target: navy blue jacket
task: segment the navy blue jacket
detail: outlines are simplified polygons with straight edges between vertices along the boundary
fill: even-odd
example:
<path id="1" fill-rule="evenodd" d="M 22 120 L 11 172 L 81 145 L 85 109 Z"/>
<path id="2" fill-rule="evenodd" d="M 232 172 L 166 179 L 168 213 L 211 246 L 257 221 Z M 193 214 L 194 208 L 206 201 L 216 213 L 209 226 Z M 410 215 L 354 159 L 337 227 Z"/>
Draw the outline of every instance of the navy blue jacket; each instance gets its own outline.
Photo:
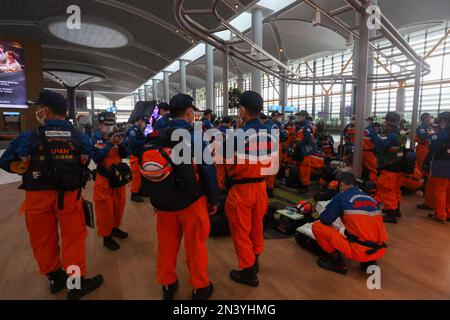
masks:
<path id="1" fill-rule="evenodd" d="M 135 125 L 132 126 L 132 127 L 128 129 L 127 134 L 127 142 L 129 149 L 130 153 L 134 156 L 139 157 L 141 154 L 143 145 L 145 144 L 145 136 L 143 132 L 142 133 L 142 129 Z"/>
<path id="2" fill-rule="evenodd" d="M 114 144 L 110 143 L 108 139 L 105 139 L 100 131 L 96 131 L 92 139 L 92 143 L 93 147 L 92 152 L 92 158 L 97 165 L 101 164 L 102 162 L 107 156 L 109 152 L 114 145 Z M 125 140 L 119 147 L 119 153 L 121 158 L 125 158 L 129 156 L 129 152 L 128 147 Z M 102 148 L 97 147 L 97 145 L 102 145 Z"/>
<path id="3" fill-rule="evenodd" d="M 213 205 L 217 205 L 219 202 L 219 196 L 220 194 L 218 186 L 217 179 L 216 169 L 214 164 L 208 164 L 203 161 L 197 164 L 197 170 L 199 175 L 200 181 L 203 186 L 208 202 Z M 168 125 L 168 127 L 178 129 L 182 129 L 193 130 L 190 124 L 184 120 L 180 119 L 173 119 Z M 194 149 L 196 144 L 202 144 L 202 153 L 205 154 L 205 149 L 210 148 L 207 142 L 203 140 L 197 140 L 197 134 L 196 136 L 192 130 L 191 136 L 192 153 L 194 156 Z"/>
<path id="4" fill-rule="evenodd" d="M 16 138 L 12 141 L 7 149 L 3 154 L 0 159 L 0 168 L 10 173 L 10 164 L 15 161 L 20 161 L 20 159 L 29 156 L 31 152 L 30 148 L 31 136 L 34 131 L 28 131 L 21 134 Z M 80 134 L 81 138 L 81 154 L 90 156 L 92 151 L 92 146 L 90 138 L 84 134 Z M 44 124 L 44 129 L 50 129 L 53 127 L 73 127 L 69 122 L 62 120 L 49 120 Z"/>

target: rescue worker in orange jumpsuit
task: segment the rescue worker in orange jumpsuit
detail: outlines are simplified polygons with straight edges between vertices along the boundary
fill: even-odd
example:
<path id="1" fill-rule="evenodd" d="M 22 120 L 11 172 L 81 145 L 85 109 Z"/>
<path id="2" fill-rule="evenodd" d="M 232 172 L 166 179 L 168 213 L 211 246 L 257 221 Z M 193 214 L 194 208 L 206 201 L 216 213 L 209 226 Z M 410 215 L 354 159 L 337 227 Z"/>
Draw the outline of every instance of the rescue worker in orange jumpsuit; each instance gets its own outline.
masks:
<path id="1" fill-rule="evenodd" d="M 248 136 L 251 132 L 254 139 L 246 143 L 243 155 L 238 145 L 235 151 L 233 164 L 227 164 L 227 172 L 233 179 L 233 185 L 229 191 L 225 206 L 225 212 L 227 216 L 240 270 L 232 270 L 229 275 L 232 280 L 239 283 L 255 287 L 259 284 L 257 274 L 259 270 L 259 257 L 263 251 L 263 219 L 268 207 L 268 197 L 266 191 L 265 174 L 264 170 L 265 165 L 259 157 L 254 161 L 248 161 L 265 151 L 270 154 L 269 149 L 273 147 L 268 140 L 261 139 L 261 134 L 268 133 L 268 127 L 261 123 L 258 117 L 263 108 L 263 99 L 257 92 L 247 91 L 242 94 L 240 101 L 239 117 L 235 134 L 230 139 L 240 140 L 237 135 Z M 257 143 L 256 136 L 259 136 Z M 277 158 L 271 161 L 278 161 Z"/>
<path id="2" fill-rule="evenodd" d="M 346 143 L 351 143 L 349 144 L 354 145 L 355 141 L 355 116 L 352 116 L 351 121 L 351 123 L 347 124 L 344 128 L 343 136 Z"/>
<path id="3" fill-rule="evenodd" d="M 417 127 L 415 140 L 416 142 L 416 154 L 417 158 L 416 163 L 416 167 L 421 171 L 423 175 L 426 180 L 425 187 L 425 203 L 417 205 L 418 209 L 429 210 L 433 210 L 434 205 L 432 197 L 433 191 L 433 186 L 428 178 L 428 172 L 424 171 L 423 166 L 424 161 L 426 157 L 429 152 L 429 147 L 431 136 L 435 134 L 433 126 L 434 118 L 430 113 L 423 113 L 420 118 L 422 123 Z"/>
<path id="4" fill-rule="evenodd" d="M 375 149 L 377 143 L 379 126 L 378 128 L 372 124 L 365 128 L 363 132 L 363 169 L 364 173 L 368 178 L 368 180 L 375 183 L 377 179 L 378 175 L 378 164 Z"/>
<path id="5" fill-rule="evenodd" d="M 280 120 L 283 114 L 278 111 L 273 111 L 270 117 L 265 124 L 269 129 L 278 129 L 280 137 L 279 152 L 280 156 L 279 157 L 280 161 L 279 168 L 281 167 L 282 153 L 282 143 L 287 140 L 287 131 L 283 130 L 283 126 Z M 275 175 L 266 176 L 266 180 L 267 192 L 269 198 L 272 198 L 274 196 L 273 192 L 278 174 L 278 171 Z"/>
<path id="6" fill-rule="evenodd" d="M 340 193 L 334 196 L 320 216 L 320 220 L 312 224 L 312 232 L 317 242 L 320 246 L 327 254 L 317 260 L 317 264 L 322 268 L 342 274 L 347 273 L 347 268 L 340 254 L 342 254 L 348 259 L 354 260 L 361 263 L 361 269 L 365 272 L 368 266 L 377 264 L 376 260 L 384 256 L 387 247 L 385 243 L 387 240 L 387 235 L 378 203 L 372 198 L 356 187 L 356 180 L 352 173 L 344 172 L 338 178 L 340 182 Z M 332 224 L 339 217 L 346 228 L 343 236 Z"/>
<path id="7" fill-rule="evenodd" d="M 20 134 L 10 145 L 0 159 L 0 168 L 6 171 L 22 175 L 22 184 L 19 188 L 26 190 L 24 203 L 22 204 L 21 213 L 25 213 L 27 228 L 33 252 L 41 274 L 46 275 L 50 283 L 50 292 L 54 294 L 64 289 L 67 285 L 68 272 L 72 274 L 71 266 L 79 267 L 81 287 L 70 289 L 67 294 L 67 299 L 79 299 L 103 284 L 103 278 L 100 274 L 92 278 L 85 278 L 86 272 L 86 241 L 87 233 L 81 193 L 81 189 L 85 184 L 89 176 L 88 166 L 92 146 L 89 137 L 81 133 L 65 120 L 67 109 L 67 103 L 63 96 L 58 93 L 45 90 L 40 93 L 38 100 L 31 103 L 39 106 L 36 117 L 41 126 L 37 129 Z M 60 237 L 62 249 L 59 247 Z"/>
<path id="8" fill-rule="evenodd" d="M 201 161 L 195 165 L 199 182 L 203 187 L 205 194 L 184 209 L 176 211 L 167 211 L 157 210 L 157 234 L 158 238 L 157 261 L 157 274 L 156 279 L 162 286 L 163 300 L 173 300 L 179 285 L 176 269 L 177 259 L 181 241 L 184 237 L 186 261 L 190 276 L 189 282 L 193 289 L 192 300 L 206 300 L 213 294 L 213 284 L 209 281 L 207 269 L 208 263 L 208 256 L 206 244 L 210 229 L 210 222 L 208 214 L 212 215 L 216 213 L 219 200 L 216 171 L 214 164 L 209 164 L 200 159 L 196 159 Z M 177 94 L 170 99 L 169 106 L 172 120 L 167 128 L 191 130 L 191 140 L 192 150 L 195 150 L 195 144 L 202 144 L 203 155 L 208 147 L 205 141 L 197 140 L 192 127 L 194 123 L 196 109 L 193 104 L 193 100 L 191 96 L 184 94 Z"/>
<path id="9" fill-rule="evenodd" d="M 328 130 L 324 127 L 323 133 L 319 138 L 321 139 L 316 143 L 318 144 L 318 148 L 321 149 L 325 156 L 325 160 L 327 164 L 331 162 L 336 155 L 336 153 L 334 149 L 334 142 L 335 144 L 333 137 L 329 134 Z"/>
<path id="10" fill-rule="evenodd" d="M 295 136 L 296 148 L 299 148 L 300 158 L 301 158 L 298 162 L 298 172 L 301 184 L 299 194 L 304 194 L 308 192 L 308 188 L 310 184 L 311 174 L 311 156 L 315 150 L 314 137 L 314 133 L 312 128 L 310 122 L 306 120 L 309 116 L 308 111 L 302 110 L 297 114 L 298 120 L 296 123 L 298 130 Z"/>
<path id="11" fill-rule="evenodd" d="M 93 136 L 93 148 L 92 157 L 97 166 L 97 172 L 94 187 L 94 191 L 93 196 L 97 221 L 97 232 L 99 236 L 103 238 L 103 246 L 112 251 L 117 251 L 120 247 L 114 238 L 124 239 L 128 237 L 128 233 L 121 230 L 120 228 L 126 203 L 126 186 L 114 187 L 110 186 L 108 177 L 111 173 L 112 168 L 122 163 L 122 159 L 128 157 L 129 153 L 124 134 L 114 135 L 113 131 L 116 120 L 115 115 L 110 112 L 103 112 L 98 115 L 99 129 Z"/>
<path id="12" fill-rule="evenodd" d="M 432 198 L 434 201 L 434 205 L 435 213 L 429 215 L 440 223 L 446 223 L 450 221 L 450 111 L 439 113 L 438 118 L 439 130 L 431 137 L 431 141 L 429 146 L 430 152 L 433 152 L 433 159 L 431 163 L 430 181 L 433 186 L 432 191 Z"/>
<path id="13" fill-rule="evenodd" d="M 383 221 L 389 223 L 397 223 L 397 219 L 400 215 L 400 192 L 402 172 L 402 161 L 405 150 L 399 130 L 398 126 L 400 119 L 400 115 L 395 112 L 387 112 L 385 119 L 385 132 L 378 140 L 376 147 L 380 172 L 377 181 L 377 188 L 378 196 L 383 205 Z"/>
<path id="14" fill-rule="evenodd" d="M 143 115 L 135 119 L 134 125 L 127 130 L 127 143 L 129 147 L 130 154 L 130 165 L 132 173 L 132 180 L 130 184 L 131 201 L 140 203 L 144 201 L 140 196 L 141 184 L 140 164 L 139 161 L 142 152 L 142 148 L 145 143 L 145 136 L 143 130 L 147 127 L 148 123 L 148 116 Z"/>

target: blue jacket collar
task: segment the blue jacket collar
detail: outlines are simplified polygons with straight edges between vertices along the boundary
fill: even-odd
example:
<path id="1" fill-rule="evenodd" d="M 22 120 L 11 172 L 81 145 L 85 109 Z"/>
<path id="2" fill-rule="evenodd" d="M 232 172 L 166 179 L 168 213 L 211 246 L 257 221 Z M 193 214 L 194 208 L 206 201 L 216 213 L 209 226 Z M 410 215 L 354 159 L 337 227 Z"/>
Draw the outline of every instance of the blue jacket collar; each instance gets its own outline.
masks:
<path id="1" fill-rule="evenodd" d="M 45 122 L 45 126 L 66 126 L 68 127 L 73 126 L 70 123 L 65 120 L 49 120 Z"/>

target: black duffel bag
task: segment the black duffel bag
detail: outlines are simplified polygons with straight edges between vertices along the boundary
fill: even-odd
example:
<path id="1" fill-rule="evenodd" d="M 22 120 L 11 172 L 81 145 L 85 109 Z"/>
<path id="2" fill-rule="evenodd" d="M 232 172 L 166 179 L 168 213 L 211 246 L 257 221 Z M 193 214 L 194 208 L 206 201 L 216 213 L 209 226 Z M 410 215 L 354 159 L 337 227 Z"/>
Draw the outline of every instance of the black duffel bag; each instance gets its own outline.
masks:
<path id="1" fill-rule="evenodd" d="M 98 166 L 97 173 L 103 176 L 108 179 L 109 185 L 111 188 L 115 188 L 123 186 L 127 184 L 132 181 L 132 173 L 130 167 L 125 163 L 122 162 L 118 164 L 113 164 L 109 170 L 102 166 Z"/>

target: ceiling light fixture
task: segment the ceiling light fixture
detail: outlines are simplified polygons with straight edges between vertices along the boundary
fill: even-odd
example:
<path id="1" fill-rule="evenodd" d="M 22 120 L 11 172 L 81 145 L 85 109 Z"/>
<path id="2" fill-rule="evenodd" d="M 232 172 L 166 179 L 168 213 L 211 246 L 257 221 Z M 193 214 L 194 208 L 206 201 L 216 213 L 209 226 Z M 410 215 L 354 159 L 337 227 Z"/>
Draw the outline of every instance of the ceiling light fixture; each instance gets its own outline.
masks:
<path id="1" fill-rule="evenodd" d="M 43 19 L 38 23 L 41 30 L 59 39 L 75 44 L 88 47 L 99 48 L 119 48 L 128 46 L 134 43 L 134 38 L 132 34 L 124 28 L 110 21 L 96 17 L 84 15 L 82 20 L 80 29 L 68 29 L 66 23 L 67 16 L 56 16 Z"/>

